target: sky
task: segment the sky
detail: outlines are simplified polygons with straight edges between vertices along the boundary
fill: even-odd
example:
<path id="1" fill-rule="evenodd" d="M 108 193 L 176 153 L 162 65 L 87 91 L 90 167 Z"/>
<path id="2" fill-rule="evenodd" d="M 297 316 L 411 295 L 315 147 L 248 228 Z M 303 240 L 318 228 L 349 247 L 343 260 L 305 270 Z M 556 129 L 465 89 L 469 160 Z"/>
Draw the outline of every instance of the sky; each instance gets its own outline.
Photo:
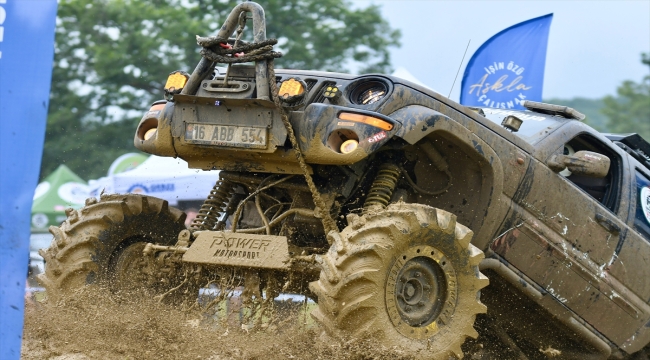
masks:
<path id="1" fill-rule="evenodd" d="M 391 51 L 393 68 L 403 67 L 422 83 L 445 95 L 449 94 L 468 42 L 471 41 L 450 98 L 458 102 L 462 75 L 466 64 L 481 44 L 500 31 L 519 22 L 554 12 L 549 37 L 543 94 L 543 99 L 556 98 L 570 99 L 575 97 L 598 98 L 616 93 L 616 88 L 625 80 L 639 81 L 650 72 L 640 61 L 642 52 L 650 52 L 650 0 L 624 1 L 523 1 L 461 1 L 353 0 L 354 6 L 365 7 L 371 4 L 380 5 L 383 15 L 393 27 L 402 30 L 402 47 Z"/>

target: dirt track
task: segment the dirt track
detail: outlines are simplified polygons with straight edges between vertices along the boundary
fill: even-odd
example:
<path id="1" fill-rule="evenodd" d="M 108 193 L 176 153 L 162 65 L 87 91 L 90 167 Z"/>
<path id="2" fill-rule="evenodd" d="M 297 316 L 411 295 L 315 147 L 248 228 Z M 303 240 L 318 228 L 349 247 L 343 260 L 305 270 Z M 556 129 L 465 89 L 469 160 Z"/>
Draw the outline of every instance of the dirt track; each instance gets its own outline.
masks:
<path id="1" fill-rule="evenodd" d="M 263 330 L 251 331 L 216 323 L 200 311 L 183 311 L 167 305 L 158 303 L 152 299 L 139 297 L 135 299 L 86 291 L 74 299 L 57 304 L 38 302 L 26 306 L 22 359 L 78 360 L 89 359 L 271 359 L 397 359 L 406 357 L 393 350 L 384 348 L 371 342 L 339 343 L 328 342 L 314 325 L 305 325 L 304 316 L 296 314 L 285 316 Z"/>

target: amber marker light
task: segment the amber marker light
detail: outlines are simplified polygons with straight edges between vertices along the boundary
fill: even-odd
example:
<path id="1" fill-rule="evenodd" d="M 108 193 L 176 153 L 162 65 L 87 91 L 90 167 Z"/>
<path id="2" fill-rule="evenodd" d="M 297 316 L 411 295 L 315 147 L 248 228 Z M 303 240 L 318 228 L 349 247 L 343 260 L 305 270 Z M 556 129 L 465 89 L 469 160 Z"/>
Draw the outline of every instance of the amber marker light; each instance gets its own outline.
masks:
<path id="1" fill-rule="evenodd" d="M 348 154 L 352 152 L 357 149 L 358 145 L 359 144 L 357 140 L 351 139 L 344 142 L 343 142 L 340 148 L 340 152 L 344 154 Z"/>
<path id="2" fill-rule="evenodd" d="M 304 88 L 302 84 L 298 81 L 292 78 L 283 81 L 278 92 L 279 96 L 283 98 L 287 98 L 303 94 Z"/>
<path id="3" fill-rule="evenodd" d="M 338 116 L 339 119 L 344 120 L 362 123 L 388 131 L 392 130 L 394 126 L 390 123 L 384 120 L 374 117 L 366 115 L 354 113 L 345 112 L 341 112 Z"/>
<path id="4" fill-rule="evenodd" d="M 164 87 L 164 90 L 171 93 L 181 90 L 185 85 L 188 79 L 187 75 L 179 71 L 175 71 L 168 76 L 167 81 Z"/>

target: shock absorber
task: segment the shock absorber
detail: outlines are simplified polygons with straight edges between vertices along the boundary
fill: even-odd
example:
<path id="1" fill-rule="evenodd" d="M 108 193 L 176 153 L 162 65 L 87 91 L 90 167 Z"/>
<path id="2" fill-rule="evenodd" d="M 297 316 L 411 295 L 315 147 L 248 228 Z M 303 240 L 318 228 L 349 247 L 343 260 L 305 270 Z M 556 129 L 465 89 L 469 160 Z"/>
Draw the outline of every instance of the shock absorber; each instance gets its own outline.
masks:
<path id="1" fill-rule="evenodd" d="M 370 188 L 364 203 L 364 208 L 367 209 L 374 206 L 378 206 L 385 208 L 389 203 L 394 191 L 401 173 L 401 169 L 397 166 L 391 163 L 387 163 L 380 166 L 378 173 Z"/>
<path id="2" fill-rule="evenodd" d="M 219 219 L 219 218 L 224 212 L 228 204 L 229 199 L 234 195 L 234 183 L 226 179 L 221 178 L 216 183 L 205 201 L 198 212 L 190 227 L 191 231 L 209 230 L 213 230 Z"/>

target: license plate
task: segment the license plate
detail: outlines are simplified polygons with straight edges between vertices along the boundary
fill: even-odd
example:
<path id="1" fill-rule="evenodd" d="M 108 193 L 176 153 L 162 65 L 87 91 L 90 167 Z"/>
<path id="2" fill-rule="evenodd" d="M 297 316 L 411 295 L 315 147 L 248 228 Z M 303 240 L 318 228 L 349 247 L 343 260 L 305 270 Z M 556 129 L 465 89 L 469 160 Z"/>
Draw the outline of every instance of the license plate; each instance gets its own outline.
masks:
<path id="1" fill-rule="evenodd" d="M 224 125 L 189 123 L 186 125 L 185 140 L 190 143 L 223 146 L 249 148 L 261 148 L 265 149 L 267 146 L 267 127 L 242 126 L 234 125 Z"/>

